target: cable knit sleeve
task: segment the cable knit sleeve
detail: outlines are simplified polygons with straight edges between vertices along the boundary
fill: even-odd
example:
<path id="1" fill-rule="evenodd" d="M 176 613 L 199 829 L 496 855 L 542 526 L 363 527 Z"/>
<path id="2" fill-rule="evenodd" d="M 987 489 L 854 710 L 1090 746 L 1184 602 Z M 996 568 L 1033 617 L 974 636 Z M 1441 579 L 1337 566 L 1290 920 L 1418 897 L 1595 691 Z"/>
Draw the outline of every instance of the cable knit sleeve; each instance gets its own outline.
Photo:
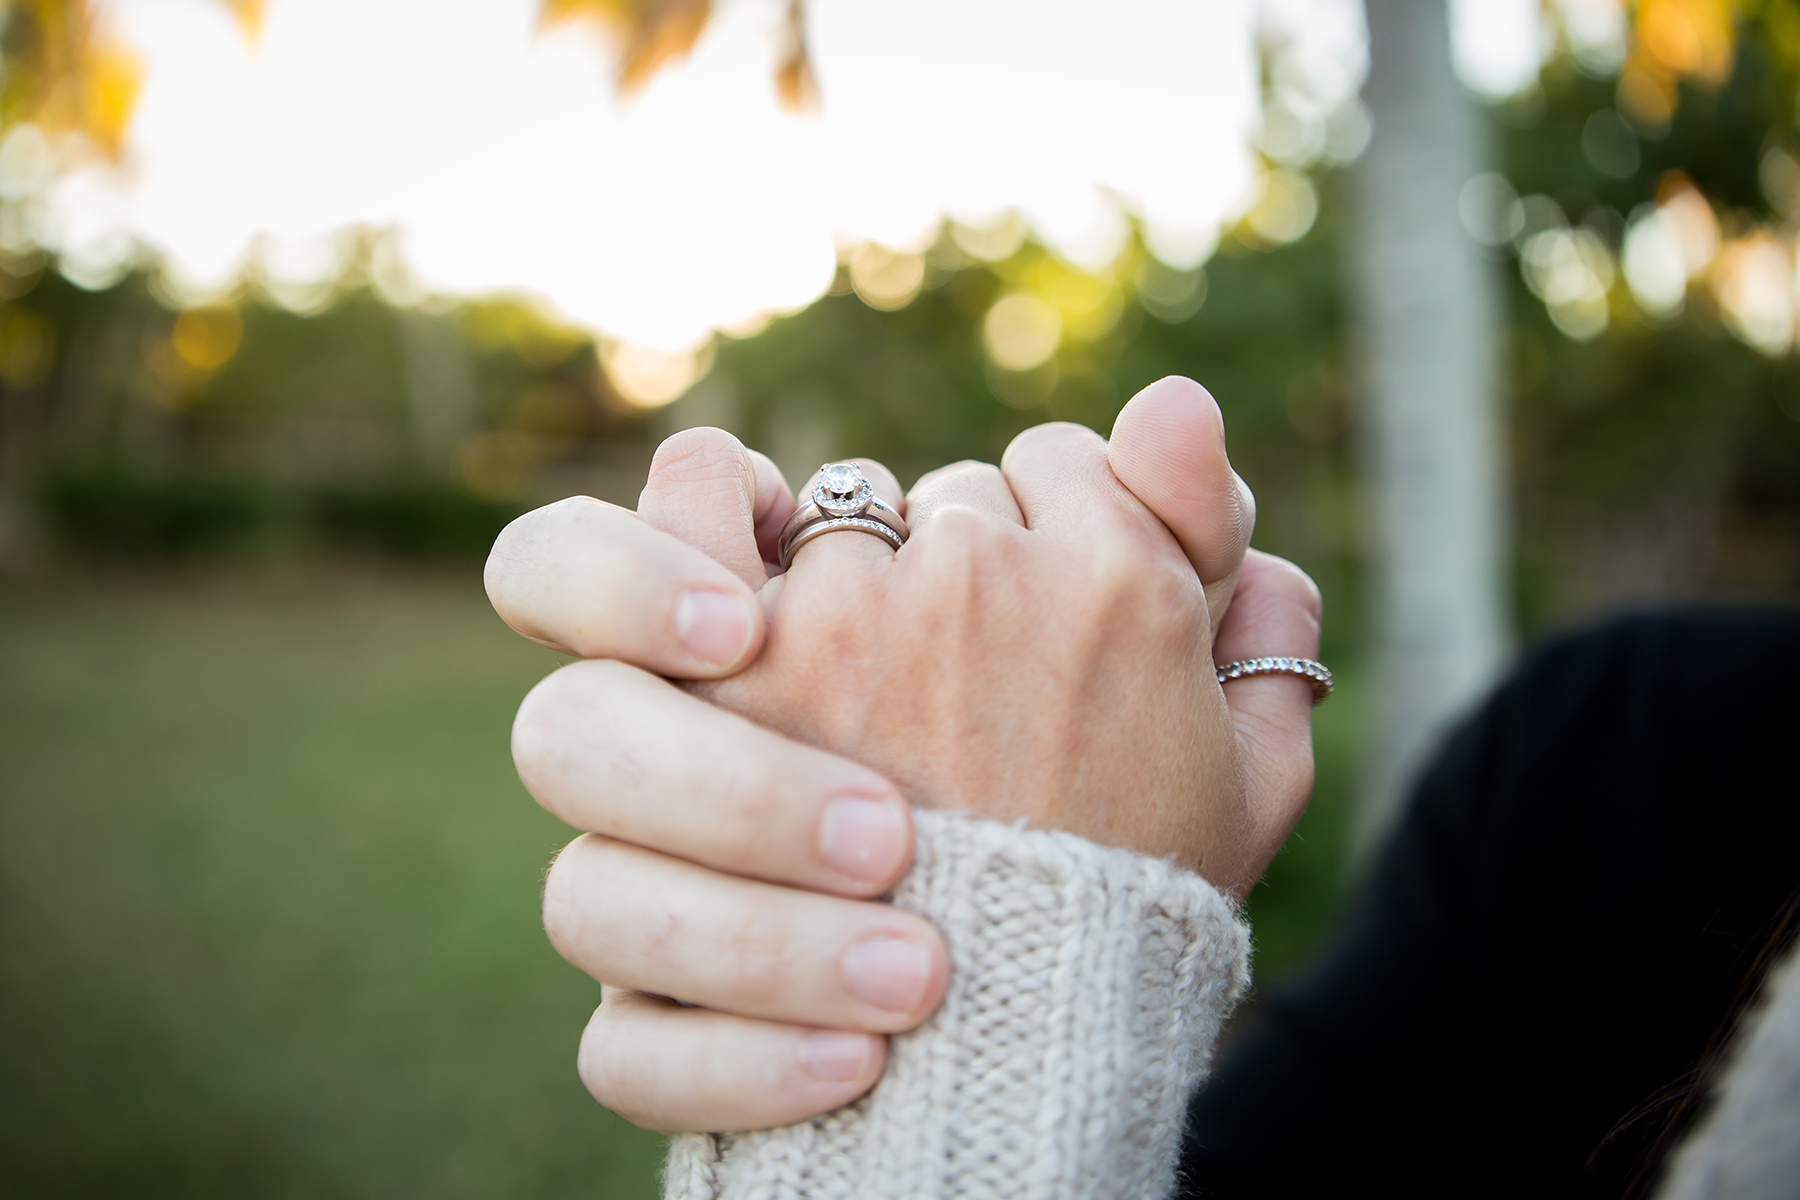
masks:
<path id="1" fill-rule="evenodd" d="M 934 920 L 946 937 L 953 967 L 948 992 L 937 1013 L 916 1031 L 894 1037 L 886 1076 L 872 1092 L 850 1106 L 787 1128 L 733 1135 L 688 1134 L 673 1138 L 665 1178 L 667 1200 L 1145 1200 L 1170 1193 L 1187 1098 L 1204 1075 L 1223 1019 L 1248 984 L 1249 935 L 1230 901 L 1198 876 L 1155 860 L 1055 831 L 1036 831 L 960 815 L 919 811 L 916 864 L 893 896 L 896 904 Z"/>

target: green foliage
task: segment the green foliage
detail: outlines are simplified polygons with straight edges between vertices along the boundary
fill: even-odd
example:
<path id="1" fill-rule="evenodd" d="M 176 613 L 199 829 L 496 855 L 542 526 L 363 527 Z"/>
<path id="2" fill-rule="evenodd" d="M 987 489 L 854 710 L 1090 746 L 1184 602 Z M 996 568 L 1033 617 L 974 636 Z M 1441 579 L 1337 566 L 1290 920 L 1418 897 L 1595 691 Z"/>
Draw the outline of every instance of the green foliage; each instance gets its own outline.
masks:
<path id="1" fill-rule="evenodd" d="M 179 557 L 244 548 L 283 515 L 272 495 L 247 480 L 190 476 L 167 480 L 152 480 L 105 468 L 85 471 L 60 470 L 46 475 L 38 485 L 38 506 L 57 538 L 68 546 L 101 557 Z"/>
<path id="2" fill-rule="evenodd" d="M 312 513 L 315 526 L 328 544 L 402 558 L 443 558 L 477 563 L 484 558 L 502 528 L 525 510 L 515 503 L 484 500 L 441 481 L 431 480 L 397 484 L 380 490 L 321 491 L 313 499 Z"/>
<path id="3" fill-rule="evenodd" d="M 405 558 L 440 558 L 479 563 L 504 525 L 524 510 L 518 504 L 481 499 L 442 480 L 402 478 L 363 488 L 279 488 L 238 476 L 181 473 L 162 477 L 135 473 L 114 463 L 81 468 L 50 469 L 37 483 L 37 505 L 51 536 L 62 550 L 81 557 L 149 560 L 209 558 L 241 553 L 278 553 L 299 548 L 324 548 Z"/>

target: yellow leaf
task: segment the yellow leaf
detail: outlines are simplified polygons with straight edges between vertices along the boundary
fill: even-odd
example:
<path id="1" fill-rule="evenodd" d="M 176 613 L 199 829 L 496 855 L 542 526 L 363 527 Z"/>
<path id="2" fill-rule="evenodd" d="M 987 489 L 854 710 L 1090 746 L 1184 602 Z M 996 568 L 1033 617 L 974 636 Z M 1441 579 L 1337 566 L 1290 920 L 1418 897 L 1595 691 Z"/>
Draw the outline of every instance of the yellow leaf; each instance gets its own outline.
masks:
<path id="1" fill-rule="evenodd" d="M 110 155 L 116 156 L 122 147 L 123 139 L 142 82 L 142 66 L 137 56 L 130 48 L 108 39 L 89 38 L 79 76 L 81 95 L 80 127 Z"/>
<path id="2" fill-rule="evenodd" d="M 1730 77 L 1734 54 L 1733 17 L 1726 0 L 1640 0 L 1635 13 L 1636 44 L 1633 57 L 1664 79 L 1692 78 L 1715 87 L 1723 83 Z"/>
<path id="3" fill-rule="evenodd" d="M 540 28 L 593 18 L 613 28 L 625 42 L 618 72 L 618 87 L 628 94 L 641 88 L 662 65 L 686 55 L 700 38 L 710 17 L 710 0 L 543 0 L 539 18 Z"/>
<path id="4" fill-rule="evenodd" d="M 247 43 L 254 45 L 260 36 L 266 16 L 267 0 L 224 0 L 232 12 Z"/>
<path id="5" fill-rule="evenodd" d="M 628 94 L 642 88 L 661 67 L 688 54 L 706 29 L 711 13 L 711 0 L 542 0 L 539 12 L 540 29 L 590 19 L 614 29 L 623 42 L 617 81 L 620 91 Z M 782 105 L 793 112 L 816 108 L 819 93 L 804 40 L 804 0 L 790 0 L 774 85 Z"/>
<path id="6" fill-rule="evenodd" d="M 775 77 L 777 95 L 785 109 L 795 112 L 814 110 L 818 107 L 818 88 L 811 66 L 805 38 L 804 11 L 803 0 L 790 0 L 785 23 L 785 49 Z"/>

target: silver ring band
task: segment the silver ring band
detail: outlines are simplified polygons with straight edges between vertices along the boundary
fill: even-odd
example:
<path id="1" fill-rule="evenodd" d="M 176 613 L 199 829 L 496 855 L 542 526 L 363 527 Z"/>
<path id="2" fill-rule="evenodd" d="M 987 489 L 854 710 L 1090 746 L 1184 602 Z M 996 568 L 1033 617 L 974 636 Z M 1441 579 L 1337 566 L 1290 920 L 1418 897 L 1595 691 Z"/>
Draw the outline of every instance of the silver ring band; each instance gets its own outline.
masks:
<path id="1" fill-rule="evenodd" d="M 786 571 L 801 546 L 819 536 L 840 530 L 862 532 L 879 537 L 898 550 L 911 534 L 907 523 L 896 510 L 876 497 L 857 463 L 825 463 L 810 491 L 810 498 L 805 499 L 785 523 L 776 541 L 781 568 Z"/>
<path id="2" fill-rule="evenodd" d="M 805 527 L 816 521 L 841 518 L 849 516 L 858 516 L 878 521 L 888 526 L 904 539 L 910 532 L 908 525 L 896 510 L 878 498 L 872 498 L 866 507 L 853 513 L 832 512 L 822 509 L 813 501 L 807 500 L 799 506 L 784 525 L 780 537 L 791 538 Z"/>
<path id="3" fill-rule="evenodd" d="M 884 523 L 863 517 L 842 517 L 819 520 L 808 524 L 780 547 L 783 570 L 789 565 L 800 547 L 812 540 L 827 533 L 846 530 L 868 533 L 881 538 L 897 551 L 904 543 L 904 538 L 896 531 Z"/>
<path id="4" fill-rule="evenodd" d="M 1291 674 L 1306 678 L 1313 688 L 1315 705 L 1322 702 L 1333 693 L 1334 685 L 1331 671 L 1316 660 L 1282 656 L 1235 661 L 1216 668 L 1217 681 L 1222 684 L 1234 679 L 1263 674 Z"/>

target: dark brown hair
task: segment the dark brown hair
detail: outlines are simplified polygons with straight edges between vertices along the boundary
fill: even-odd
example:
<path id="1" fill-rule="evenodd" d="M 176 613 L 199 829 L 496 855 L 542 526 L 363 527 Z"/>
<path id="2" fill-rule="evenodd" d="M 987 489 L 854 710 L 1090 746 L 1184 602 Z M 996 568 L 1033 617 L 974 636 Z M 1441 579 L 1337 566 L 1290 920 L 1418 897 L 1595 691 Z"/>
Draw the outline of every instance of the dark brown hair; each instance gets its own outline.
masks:
<path id="1" fill-rule="evenodd" d="M 1662 1113 L 1661 1127 L 1641 1152 L 1623 1195 L 1626 1200 L 1644 1200 L 1652 1194 L 1674 1152 L 1703 1114 L 1748 1014 L 1755 1008 L 1772 965 L 1782 957 L 1800 931 L 1800 889 L 1796 889 L 1764 927 L 1768 930 L 1739 979 L 1733 998 L 1692 1067 L 1626 1113 L 1596 1146 L 1588 1160 L 1590 1167 L 1601 1151 L 1629 1129 Z"/>

